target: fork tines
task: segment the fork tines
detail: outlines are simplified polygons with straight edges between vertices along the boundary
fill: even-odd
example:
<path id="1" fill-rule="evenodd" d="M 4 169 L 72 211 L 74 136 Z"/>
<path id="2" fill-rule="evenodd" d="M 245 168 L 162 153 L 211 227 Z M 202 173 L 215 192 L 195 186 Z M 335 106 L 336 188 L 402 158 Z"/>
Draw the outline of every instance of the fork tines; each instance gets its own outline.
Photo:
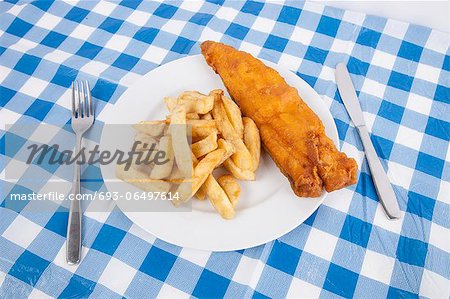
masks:
<path id="1" fill-rule="evenodd" d="M 72 117 L 77 118 L 92 117 L 94 114 L 94 109 L 89 84 L 87 80 L 85 80 L 80 82 L 75 80 L 72 84 Z"/>

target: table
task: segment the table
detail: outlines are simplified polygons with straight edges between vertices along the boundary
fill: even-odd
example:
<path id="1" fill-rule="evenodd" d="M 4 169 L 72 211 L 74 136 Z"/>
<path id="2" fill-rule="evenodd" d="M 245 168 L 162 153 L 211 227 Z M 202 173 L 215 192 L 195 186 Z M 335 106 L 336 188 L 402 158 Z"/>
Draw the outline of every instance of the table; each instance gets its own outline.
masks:
<path id="1" fill-rule="evenodd" d="M 127 0 L 111 2 L 81 1 L 76 2 L 48 1 L 20 2 L 10 0 L 0 3 L 0 117 L 2 124 L 0 148 L 2 177 L 16 159 L 15 149 L 7 151 L 6 124 L 20 125 L 45 123 L 60 126 L 68 123 L 70 116 L 69 86 L 74 79 L 89 79 L 98 105 L 97 123 L 102 124 L 102 115 L 131 84 L 157 66 L 181 57 L 199 53 L 199 41 L 210 39 L 224 42 L 290 69 L 314 87 L 329 107 L 338 129 L 342 150 L 356 159 L 360 167 L 358 184 L 329 195 L 322 206 L 303 224 L 284 236 L 264 245 L 235 252 L 213 253 L 177 247 L 157 239 L 134 225 L 118 209 L 108 213 L 92 213 L 84 216 L 83 261 L 78 267 L 65 264 L 65 233 L 68 212 L 56 206 L 49 206 L 49 211 L 36 213 L 28 202 L 8 209 L 4 203 L 11 194 L 41 192 L 47 188 L 46 180 L 57 178 L 70 181 L 68 177 L 59 177 L 58 169 L 33 166 L 30 171 L 17 167 L 23 173 L 18 182 L 1 179 L 0 238 L 0 297 L 58 297 L 125 298 L 178 297 L 292 297 L 417 297 L 448 298 L 450 294 L 450 91 L 450 35 L 429 28 L 306 2 L 286 2 L 264 3 L 254 1 L 160 2 Z M 341 61 L 346 62 L 357 90 L 371 138 L 393 184 L 402 212 L 402 220 L 388 222 L 380 207 L 357 133 L 342 104 L 334 79 L 334 67 Z M 101 180 L 84 184 L 85 192 L 105 189 Z M 34 133 L 24 129 L 21 135 L 12 136 L 17 145 Z M 32 173 L 42 176 L 41 184 L 31 183 L 24 178 Z"/>
<path id="2" fill-rule="evenodd" d="M 448 17 L 450 9 L 450 3 L 446 1 L 383 1 L 379 2 L 371 1 L 323 1 L 324 4 L 344 9 L 357 11 L 386 18 L 390 18 L 429 27 L 435 29 L 448 33 L 450 33 L 450 21 Z"/>

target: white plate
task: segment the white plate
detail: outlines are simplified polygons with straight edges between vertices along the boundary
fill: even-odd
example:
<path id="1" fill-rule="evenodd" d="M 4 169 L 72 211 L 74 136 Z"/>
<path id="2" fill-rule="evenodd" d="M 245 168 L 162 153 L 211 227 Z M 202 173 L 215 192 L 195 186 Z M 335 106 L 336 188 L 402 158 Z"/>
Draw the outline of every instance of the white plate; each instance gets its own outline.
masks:
<path id="1" fill-rule="evenodd" d="M 232 220 L 223 220 L 214 210 L 209 202 L 193 200 L 191 212 L 177 212 L 176 208 L 168 212 L 130 212 L 123 208 L 127 217 L 144 229 L 162 240 L 179 246 L 212 251 L 225 251 L 243 249 L 263 244 L 284 235 L 305 221 L 318 207 L 323 201 L 326 195 L 325 190 L 320 198 L 300 198 L 294 195 L 287 180 L 281 173 L 267 154 L 263 152 L 261 164 L 256 174 L 256 182 L 240 182 L 242 191 L 236 210 L 236 217 Z M 139 82 L 128 89 L 112 107 L 102 112 L 101 119 L 107 124 L 133 124 L 140 120 L 150 120 L 163 119 L 168 114 L 163 101 L 164 96 L 175 96 L 186 90 L 196 90 L 205 93 L 217 88 L 225 89 L 221 80 L 205 62 L 201 54 L 183 58 L 163 65 L 144 76 Z M 338 135 L 332 116 L 319 95 L 304 81 L 293 73 L 265 60 L 265 64 L 277 70 L 289 84 L 297 88 L 300 95 L 323 122 L 328 136 L 338 145 Z M 101 166 L 103 178 L 108 171 L 107 166 Z M 106 187 L 111 191 L 112 183 L 105 179 Z M 102 144 L 106 138 L 102 132 Z M 129 190 L 136 190 L 131 185 Z M 166 202 L 169 207 L 171 202 Z"/>

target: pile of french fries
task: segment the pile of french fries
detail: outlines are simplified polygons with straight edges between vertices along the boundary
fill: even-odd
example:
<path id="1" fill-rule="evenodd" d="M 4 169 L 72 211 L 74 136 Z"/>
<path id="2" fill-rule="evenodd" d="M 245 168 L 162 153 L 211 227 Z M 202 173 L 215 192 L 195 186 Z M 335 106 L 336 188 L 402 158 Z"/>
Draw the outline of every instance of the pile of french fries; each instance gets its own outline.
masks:
<path id="1" fill-rule="evenodd" d="M 119 166 L 117 174 L 121 179 L 132 183 L 143 190 L 169 191 L 171 187 L 176 182 L 176 191 L 182 194 L 177 200 L 171 200 L 176 207 L 193 197 L 199 200 L 204 200 L 208 198 L 212 205 L 223 218 L 230 219 L 235 216 L 235 207 L 238 202 L 240 193 L 240 187 L 236 179 L 245 180 L 254 180 L 259 163 L 261 150 L 261 145 L 259 131 L 253 120 L 247 117 L 243 117 L 239 108 L 231 99 L 225 96 L 223 90 L 213 90 L 207 95 L 194 91 L 188 91 L 184 92 L 176 98 L 168 97 L 164 99 L 170 113 L 165 120 L 157 121 L 144 121 L 135 125 L 136 133 L 135 139 L 144 143 L 155 142 L 159 144 L 159 149 L 165 151 L 169 162 L 162 165 L 157 165 L 138 174 L 139 168 L 127 173 Z M 212 172 L 221 167 L 225 168 L 231 174 L 225 174 L 216 178 Z M 192 130 L 192 145 L 189 144 L 188 129 Z"/>

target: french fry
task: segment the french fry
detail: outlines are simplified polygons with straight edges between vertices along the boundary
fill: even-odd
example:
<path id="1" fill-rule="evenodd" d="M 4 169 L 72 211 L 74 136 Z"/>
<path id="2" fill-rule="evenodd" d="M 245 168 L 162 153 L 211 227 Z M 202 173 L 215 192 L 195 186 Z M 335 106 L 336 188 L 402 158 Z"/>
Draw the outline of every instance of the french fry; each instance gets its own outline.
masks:
<path id="1" fill-rule="evenodd" d="M 186 119 L 186 124 L 191 126 L 192 132 L 192 139 L 195 140 L 202 139 L 215 132 L 217 135 L 217 126 L 215 121 L 214 120 L 192 119 Z M 156 122 L 165 123 L 170 123 L 170 116 L 168 116 L 168 118 L 164 121 L 158 121 Z"/>
<path id="2" fill-rule="evenodd" d="M 243 170 L 238 167 L 233 161 L 231 157 L 223 162 L 223 164 L 228 171 L 233 174 L 234 177 L 238 179 L 251 181 L 255 180 L 255 173 L 249 170 Z"/>
<path id="3" fill-rule="evenodd" d="M 170 174 L 167 179 L 169 181 L 179 181 L 184 179 L 184 177 L 180 170 L 176 167 L 174 168 L 173 168 L 171 173 Z"/>
<path id="4" fill-rule="evenodd" d="M 167 177 L 171 174 L 173 166 L 174 160 L 174 154 L 172 146 L 172 141 L 170 136 L 166 134 L 166 136 L 161 137 L 158 150 L 164 152 L 166 155 L 164 159 L 165 160 L 167 160 L 167 162 L 162 164 L 155 164 L 150 174 L 150 177 L 154 179 L 162 179 Z"/>
<path id="5" fill-rule="evenodd" d="M 193 179 L 184 177 L 180 170 L 178 168 L 174 167 L 172 170 L 171 174 L 168 177 L 164 178 L 164 182 L 165 181 L 176 184 L 180 184 L 186 182 L 193 182 Z"/>
<path id="6" fill-rule="evenodd" d="M 204 184 L 200 186 L 200 187 L 195 194 L 195 198 L 197 198 L 199 200 L 205 200 L 206 198 L 206 190 Z M 193 157 L 193 161 L 194 167 L 198 164 L 198 161 L 196 157 L 192 153 Z"/>
<path id="7" fill-rule="evenodd" d="M 216 149 L 205 156 L 197 165 L 194 170 L 194 185 L 193 187 L 194 193 L 199 189 L 206 179 L 219 164 L 218 164 L 222 159 L 226 152 L 222 149 Z"/>
<path id="8" fill-rule="evenodd" d="M 194 169 L 197 165 L 199 161 L 198 160 L 193 153 L 191 153 L 192 161 Z"/>
<path id="9" fill-rule="evenodd" d="M 132 161 L 130 167 L 133 168 L 141 173 L 146 174 L 144 175 L 149 175 L 152 170 L 153 166 L 154 165 L 144 163 L 142 162 L 148 161 L 152 161 L 154 158 L 156 154 L 157 150 L 153 151 L 152 151 L 146 150 L 148 151 L 143 151 L 139 154 L 141 154 L 140 158 L 138 155 L 133 155 L 131 159 L 132 159 Z"/>
<path id="10" fill-rule="evenodd" d="M 208 126 L 209 127 L 198 127 L 192 128 L 192 140 L 195 142 L 207 137 L 208 136 L 212 134 L 218 134 L 218 132 L 217 128 Z"/>
<path id="11" fill-rule="evenodd" d="M 173 167 L 171 174 L 165 179 L 164 180 L 169 182 L 177 184 L 181 184 L 187 182 L 193 182 L 193 178 L 184 176 L 181 171 L 178 167 Z M 194 167 L 197 165 L 198 161 L 192 153 L 192 163 Z"/>
<path id="12" fill-rule="evenodd" d="M 166 126 L 165 122 L 155 121 L 142 121 L 138 123 L 133 125 L 133 128 L 137 131 L 141 133 L 143 133 L 153 137 L 157 137 L 161 135 L 163 131 Z"/>
<path id="13" fill-rule="evenodd" d="M 201 140 L 192 144 L 192 151 L 194 155 L 198 158 L 214 150 L 218 147 L 217 140 L 217 133 L 213 133 Z"/>
<path id="14" fill-rule="evenodd" d="M 195 119 L 199 120 L 197 119 L 200 119 L 200 117 L 198 113 L 187 113 L 186 116 L 187 120 Z"/>
<path id="15" fill-rule="evenodd" d="M 231 140 L 232 144 L 234 145 L 236 150 L 234 154 L 231 157 L 234 163 L 244 170 L 251 170 L 253 167 L 253 162 L 250 153 L 245 145 L 241 139 L 233 139 L 235 140 Z"/>
<path id="16" fill-rule="evenodd" d="M 220 161 L 225 153 L 225 150 L 221 149 L 217 149 L 209 153 L 200 161 L 198 163 L 194 169 L 193 181 L 190 192 L 191 192 L 191 197 L 196 193 L 206 180 Z M 175 206 L 179 206 L 183 202 L 187 200 L 185 194 L 187 193 L 183 193 L 183 199 L 171 201 Z M 181 189 L 180 192 L 187 192 L 186 189 Z"/>
<path id="17" fill-rule="evenodd" d="M 209 112 L 213 108 L 214 102 L 214 98 L 211 96 L 202 94 L 198 92 L 194 91 L 186 91 L 179 96 L 177 100 L 177 104 L 185 107 L 187 113 L 192 113 L 205 114 Z"/>
<path id="18" fill-rule="evenodd" d="M 213 206 L 224 219 L 231 219 L 234 217 L 235 213 L 233 206 L 228 197 L 226 193 L 212 175 L 209 175 L 206 180 L 204 184 L 208 197 L 210 201 Z"/>
<path id="19" fill-rule="evenodd" d="M 210 94 L 214 96 L 214 106 L 211 113 L 213 117 L 216 122 L 217 127 L 224 138 L 231 141 L 235 139 L 240 139 L 240 136 L 236 132 L 228 119 L 223 103 L 221 99 L 223 94 L 223 90 L 213 90 Z"/>
<path id="20" fill-rule="evenodd" d="M 221 166 L 225 160 L 227 160 L 235 151 L 234 147 L 230 142 L 225 140 L 221 138 L 221 139 L 218 140 L 218 149 L 222 149 L 225 150 L 225 154 L 219 162 L 216 168 Z M 204 183 L 199 189 L 196 194 L 196 198 L 202 200 L 206 199 L 206 197 L 207 193 L 206 188 Z"/>
<path id="21" fill-rule="evenodd" d="M 174 153 L 175 161 L 182 174 L 186 177 L 190 177 L 192 174 L 192 161 L 191 150 L 188 143 L 187 139 L 186 122 L 186 112 L 183 106 L 177 106 L 174 111 L 171 117 L 169 130 L 172 138 L 172 145 Z"/>
<path id="22" fill-rule="evenodd" d="M 205 98 L 209 96 L 197 91 L 185 91 L 181 93 L 178 98 L 179 104 L 183 104 L 185 102 L 196 101 L 200 101 L 205 99 Z"/>
<path id="23" fill-rule="evenodd" d="M 233 207 L 235 207 L 238 201 L 241 190 L 239 185 L 235 178 L 231 175 L 226 174 L 228 175 L 223 175 L 218 178 L 217 181 L 219 185 L 220 185 L 227 195 Z"/>
<path id="24" fill-rule="evenodd" d="M 203 115 L 202 114 L 200 118 L 204 120 L 212 120 L 213 118 L 210 112 L 207 113 Z"/>
<path id="25" fill-rule="evenodd" d="M 244 128 L 241 111 L 240 109 L 234 101 L 224 95 L 222 95 L 221 100 L 222 98 L 223 105 L 228 119 L 238 135 L 240 139 L 242 139 L 244 134 Z"/>
<path id="26" fill-rule="evenodd" d="M 248 149 L 252 157 L 253 165 L 252 171 L 255 172 L 259 165 L 260 158 L 261 152 L 261 143 L 259 131 L 256 125 L 252 119 L 247 117 L 243 117 L 244 131 L 244 143 Z"/>
<path id="27" fill-rule="evenodd" d="M 180 206 L 183 203 L 188 201 L 193 195 L 192 189 L 193 183 L 192 181 L 187 181 L 179 184 L 175 190 L 175 191 L 178 196 L 178 198 L 172 200 L 172 204 L 176 207 Z"/>
<path id="28" fill-rule="evenodd" d="M 186 113 L 186 118 L 187 122 L 189 120 L 200 120 L 200 117 L 198 113 Z M 166 118 L 166 119 L 170 121 L 170 119 L 171 115 L 167 115 Z"/>
<path id="29" fill-rule="evenodd" d="M 213 120 L 192 119 L 188 120 L 187 119 L 187 124 L 191 125 L 193 128 L 207 130 L 208 128 L 217 129 L 217 126 L 215 121 Z"/>
<path id="30" fill-rule="evenodd" d="M 167 125 L 164 129 L 163 131 L 163 135 L 166 136 L 166 135 L 170 135 L 169 132 L 169 127 L 171 126 Z"/>
<path id="31" fill-rule="evenodd" d="M 158 180 L 152 179 L 147 175 L 139 171 L 135 168 L 131 167 L 127 170 L 125 170 L 125 164 L 116 164 L 116 176 L 120 179 L 126 182 L 130 183 L 140 189 L 147 192 L 167 192 L 171 189 L 171 184 L 163 180 Z"/>
<path id="32" fill-rule="evenodd" d="M 213 120 L 189 120 L 188 122 L 192 127 L 192 139 L 195 140 L 199 140 L 204 138 L 212 134 L 217 134 L 218 132 L 216 124 L 217 123 Z"/>
<path id="33" fill-rule="evenodd" d="M 139 123 L 134 125 L 138 131 L 148 135 L 156 137 L 160 135 L 163 131 L 166 125 L 170 124 L 171 120 L 170 114 L 166 120 L 148 121 L 143 121 Z M 205 137 L 209 135 L 212 131 L 217 130 L 217 126 L 215 120 L 211 119 L 212 120 L 200 119 L 186 119 L 186 124 L 191 125 L 194 132 L 196 130 L 202 131 L 197 134 Z M 160 126 L 160 131 L 161 131 L 159 135 L 152 135 L 148 133 L 145 129 L 146 124 L 150 127 L 155 126 L 155 127 Z M 208 132 L 207 134 L 204 132 Z"/>
<path id="34" fill-rule="evenodd" d="M 155 144 L 154 150 L 157 150 L 158 141 L 153 137 L 144 133 L 138 131 L 135 137 L 135 142 L 140 142 L 140 144 L 138 144 L 135 150 L 138 151 L 146 151 L 150 149 L 153 144 Z"/>
<path id="35" fill-rule="evenodd" d="M 170 97 L 163 98 L 167 108 L 170 112 L 173 112 L 176 106 L 184 106 L 186 113 L 195 113 L 204 114 L 209 112 L 214 104 L 214 100 L 211 96 L 203 94 L 197 91 L 184 91 L 177 99 Z"/>
<path id="36" fill-rule="evenodd" d="M 231 155 L 235 153 L 235 148 L 232 143 L 224 139 L 220 138 L 218 141 L 218 148 L 220 149 L 224 149 L 226 152 L 222 159 L 219 163 L 219 165 L 223 164 L 224 161 L 228 159 Z"/>
<path id="37" fill-rule="evenodd" d="M 206 198 L 206 193 L 202 185 L 195 194 L 194 197 L 198 199 L 199 200 L 205 200 Z M 198 159 L 196 158 L 194 154 L 192 154 L 193 165 L 194 167 L 195 168 L 198 163 Z"/>
<path id="38" fill-rule="evenodd" d="M 206 198 L 206 194 L 207 196 L 206 191 L 204 185 L 204 183 L 198 190 L 195 195 L 195 199 L 196 198 L 199 200 L 205 200 Z"/>
<path id="39" fill-rule="evenodd" d="M 202 185 L 195 194 L 195 198 L 197 198 L 199 200 L 205 200 L 206 198 L 206 192 L 204 188 L 204 185 Z"/>
<path id="40" fill-rule="evenodd" d="M 204 185 L 204 184 L 200 186 L 200 187 L 195 194 L 195 198 L 197 198 L 199 200 L 205 200 L 206 198 L 206 189 Z M 197 158 L 194 155 L 193 159 L 195 160 L 194 165 L 196 166 L 198 162 Z"/>
<path id="41" fill-rule="evenodd" d="M 166 97 L 164 100 L 169 111 L 172 112 L 178 106 L 184 106 L 187 114 L 194 113 L 205 114 L 211 111 L 212 107 L 214 103 L 214 99 L 211 96 L 202 94 L 196 91 L 186 91 L 181 94 L 177 99 L 170 97 Z"/>
<path id="42" fill-rule="evenodd" d="M 218 128 L 224 139 L 229 140 L 236 147 L 236 151 L 231 157 L 233 161 L 240 169 L 245 170 L 251 170 L 253 167 L 253 163 L 251 155 L 240 136 L 236 132 L 227 117 L 221 98 L 223 91 L 214 90 L 210 93 L 213 94 L 215 98 L 214 106 L 212 112 L 212 114 L 216 122 Z"/>
<path id="43" fill-rule="evenodd" d="M 176 106 L 177 104 L 177 99 L 172 97 L 165 97 L 164 100 L 165 103 L 167 108 L 171 113 L 172 111 Z"/>

